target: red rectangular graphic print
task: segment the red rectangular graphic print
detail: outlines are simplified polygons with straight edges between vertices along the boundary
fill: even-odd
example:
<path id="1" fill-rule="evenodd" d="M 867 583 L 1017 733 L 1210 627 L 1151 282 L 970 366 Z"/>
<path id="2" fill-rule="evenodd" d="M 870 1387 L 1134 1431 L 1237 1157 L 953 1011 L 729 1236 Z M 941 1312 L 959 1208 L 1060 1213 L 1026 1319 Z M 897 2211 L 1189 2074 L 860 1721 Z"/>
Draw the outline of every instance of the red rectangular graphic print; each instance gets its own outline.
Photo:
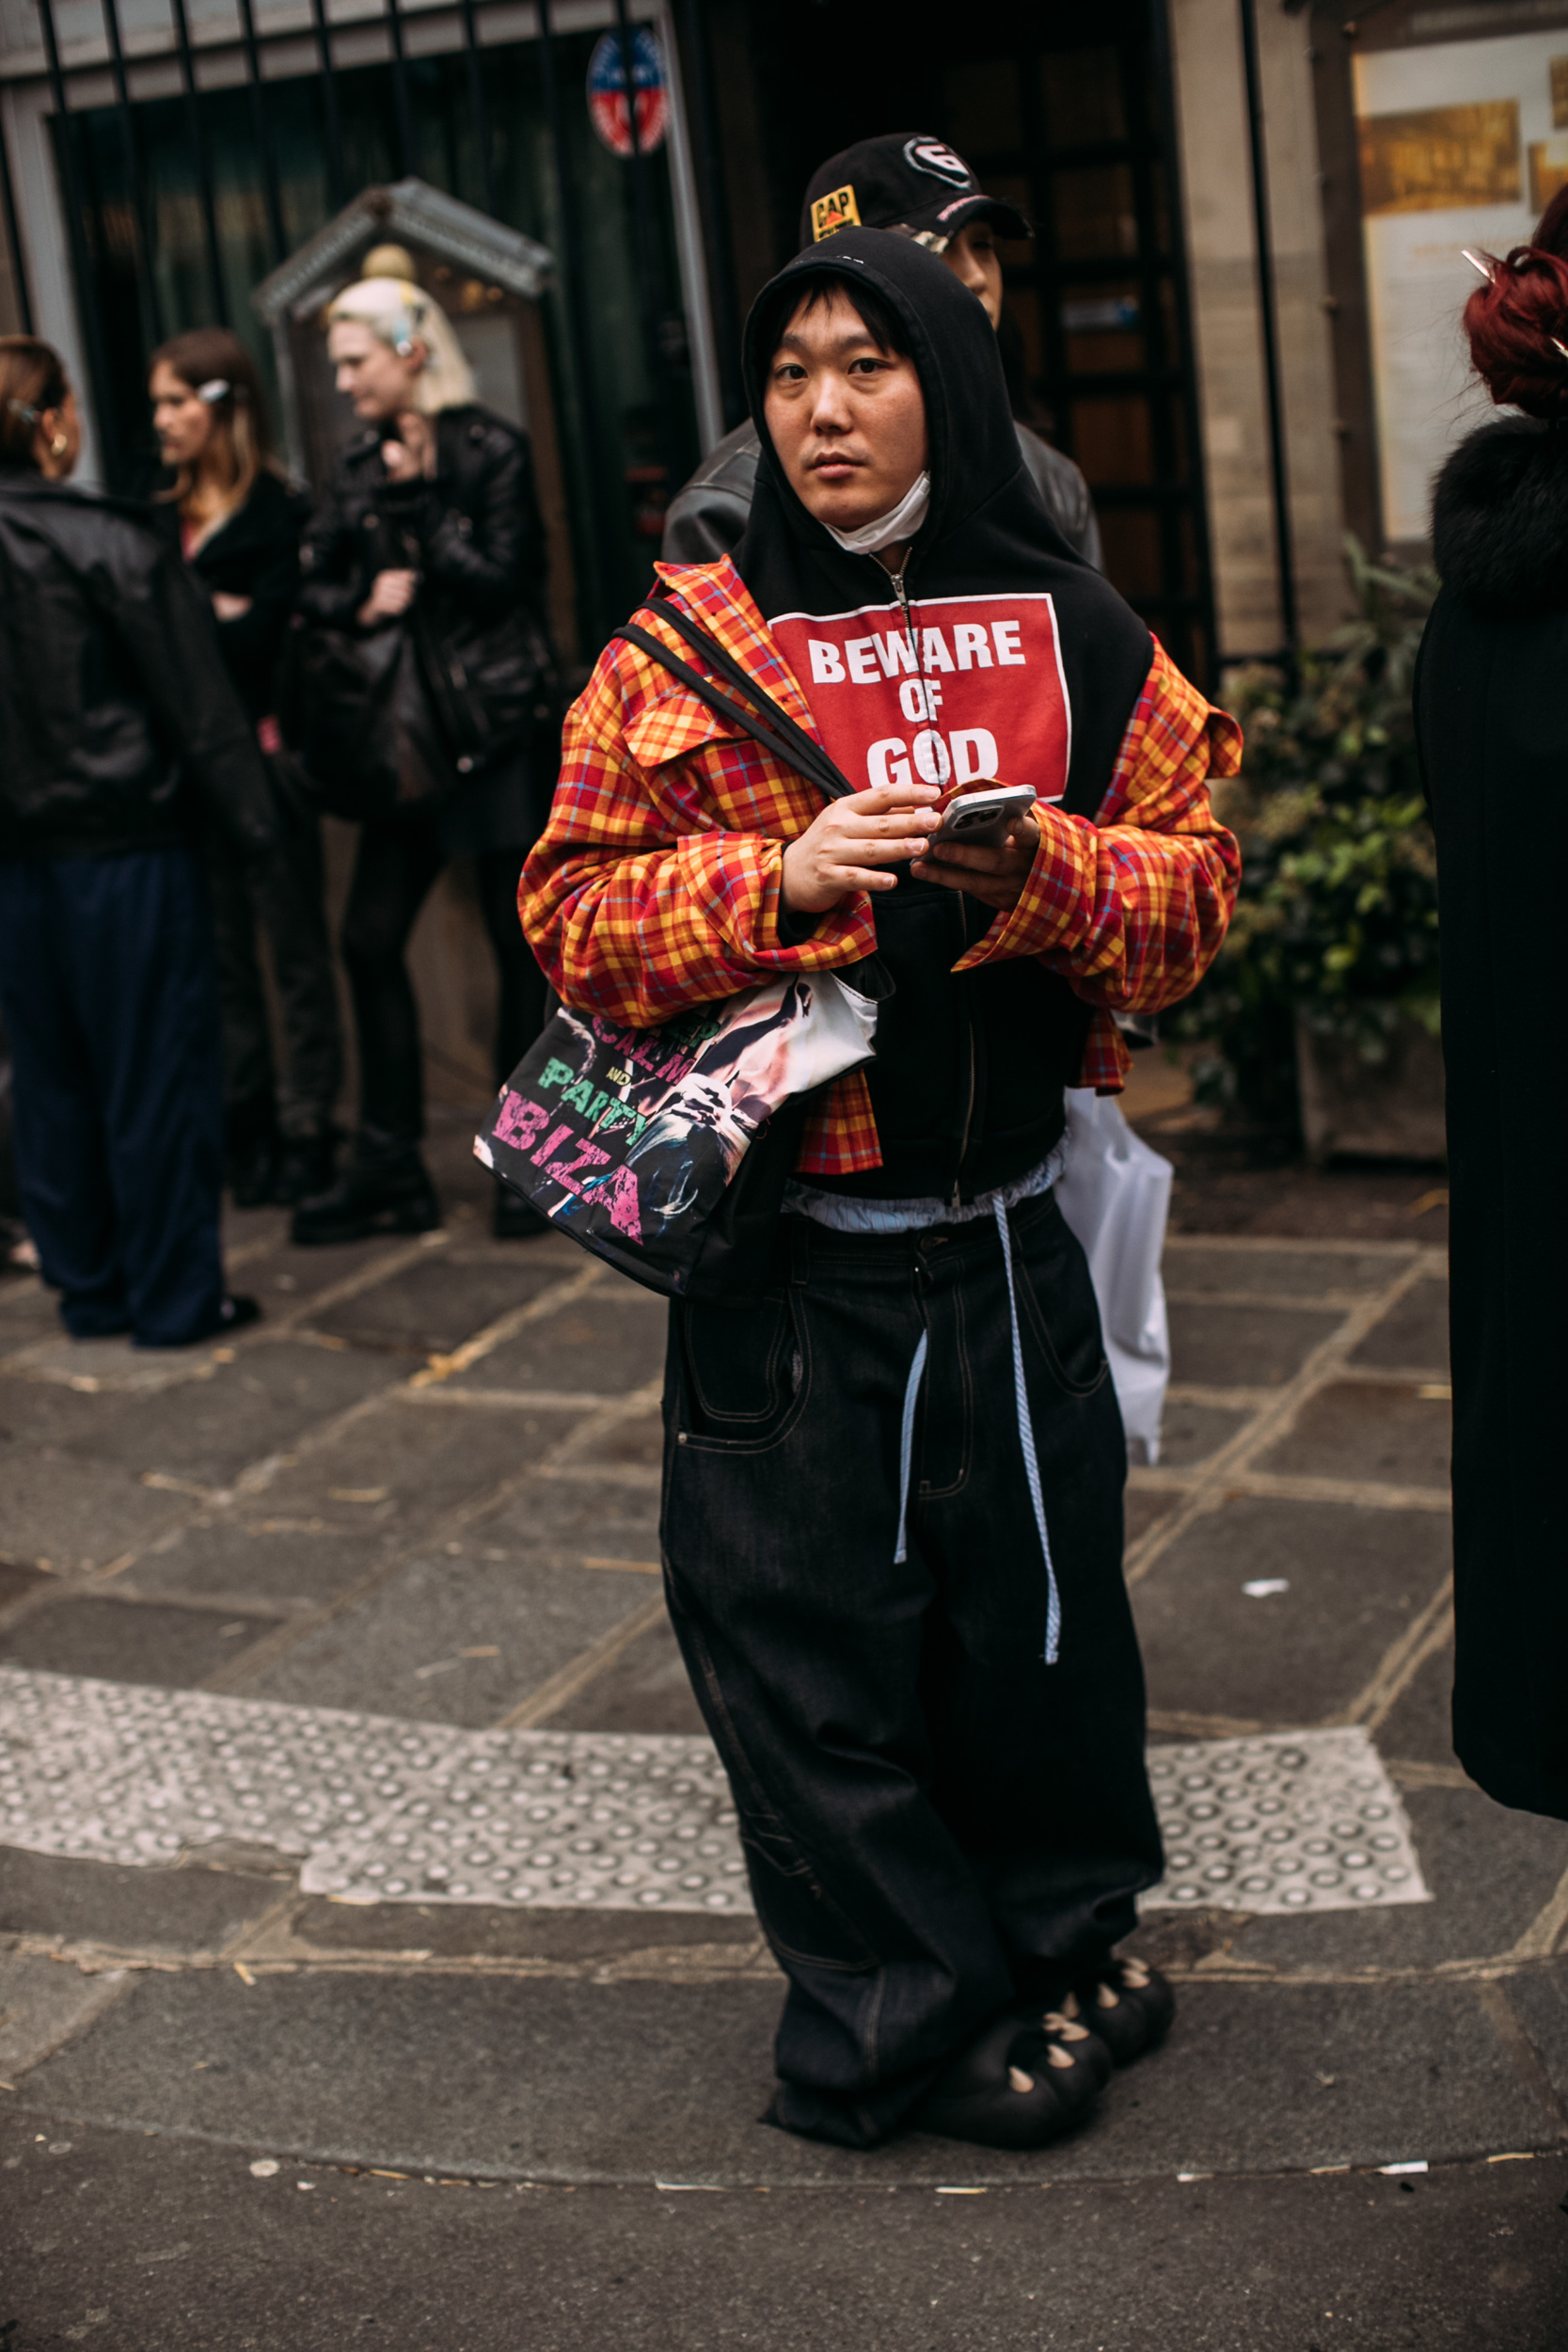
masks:
<path id="1" fill-rule="evenodd" d="M 875 606 L 822 618 L 795 612 L 774 619 L 769 626 L 809 701 L 824 746 L 857 789 L 920 779 L 941 786 L 987 782 L 1030 786 L 1041 802 L 1058 801 L 1066 788 L 1070 753 L 1071 719 L 1053 598 L 1044 595 L 961 596 L 911 603 L 910 627 L 897 608 Z"/>

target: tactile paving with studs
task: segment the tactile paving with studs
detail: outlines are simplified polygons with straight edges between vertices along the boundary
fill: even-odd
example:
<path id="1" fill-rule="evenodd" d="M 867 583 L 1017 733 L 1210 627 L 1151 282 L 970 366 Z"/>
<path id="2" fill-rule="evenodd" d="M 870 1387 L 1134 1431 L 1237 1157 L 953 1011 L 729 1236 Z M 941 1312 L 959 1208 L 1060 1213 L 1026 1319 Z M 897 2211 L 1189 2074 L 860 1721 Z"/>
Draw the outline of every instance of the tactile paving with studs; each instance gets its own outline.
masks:
<path id="1" fill-rule="evenodd" d="M 751 1904 L 728 1784 L 705 1738 L 461 1729 L 355 1713 L 0 1669 L 0 1842 L 36 1851 L 136 1866 L 165 1866 L 219 1849 L 268 1850 L 301 1863 L 301 1888 L 352 1902 L 406 1901 L 748 1913 Z M 1364 1732 L 1339 1731 L 1152 1749 L 1149 1760 L 1171 1866 L 1145 1906 L 1198 1904 L 1268 1913 L 1427 1899 L 1401 1804 Z"/>
<path id="2" fill-rule="evenodd" d="M 302 1862 L 301 1888 L 350 1901 L 410 1901 L 747 1912 L 751 1906 L 727 1782 L 711 1743 L 701 1738 L 467 1730 L 346 1712 L 0 1669 L 0 1841 L 40 1851 L 134 1865 L 163 1865 L 218 1847 L 273 1850 Z"/>
<path id="3" fill-rule="evenodd" d="M 1142 1899 L 1143 1907 L 1218 1907 L 1262 1914 L 1368 1908 L 1429 1900 L 1402 1804 L 1365 1729 L 1350 1728 L 1157 1747 L 1148 1752 L 1149 1773 L 1165 1845 L 1166 1877 Z"/>

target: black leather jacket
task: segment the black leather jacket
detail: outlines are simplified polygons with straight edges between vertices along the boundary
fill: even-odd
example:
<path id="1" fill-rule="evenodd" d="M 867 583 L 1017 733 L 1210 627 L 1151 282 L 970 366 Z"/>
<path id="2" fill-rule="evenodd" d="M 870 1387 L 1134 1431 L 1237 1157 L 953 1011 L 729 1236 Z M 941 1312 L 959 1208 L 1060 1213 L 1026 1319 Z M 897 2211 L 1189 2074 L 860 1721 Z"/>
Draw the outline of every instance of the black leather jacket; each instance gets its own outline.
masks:
<path id="1" fill-rule="evenodd" d="M 236 619 L 217 622 L 219 643 L 243 702 L 255 722 L 269 716 L 276 707 L 276 672 L 282 641 L 298 586 L 298 545 L 309 510 L 304 496 L 271 471 L 261 472 L 243 505 L 222 522 L 187 561 L 208 594 L 218 592 L 249 599 L 249 610 Z M 150 512 L 157 525 L 177 548 L 181 545 L 178 508 L 166 495 L 174 476 L 162 468 L 150 487 Z"/>
<path id="2" fill-rule="evenodd" d="M 48 480 L 30 469 L 5 468 L 0 479 L 0 857 L 103 854 L 163 846 L 188 838 L 203 803 L 242 850 L 270 845 L 277 826 L 266 774 L 253 732 L 220 655 L 209 599 L 141 509 Z"/>
<path id="3" fill-rule="evenodd" d="M 754 425 L 749 420 L 719 442 L 668 508 L 660 555 L 666 563 L 711 563 L 738 545 L 749 516 L 760 448 Z M 1100 571 L 1104 569 L 1098 525 L 1086 482 L 1079 468 L 1022 423 L 1017 425 L 1021 453 L 1049 515 L 1075 552 Z"/>
<path id="4" fill-rule="evenodd" d="M 552 689 L 553 662 L 545 614 L 546 552 L 527 436 L 483 408 L 468 405 L 441 411 L 435 418 L 436 458 L 434 479 L 405 483 L 389 478 L 380 458 L 382 429 L 370 430 L 339 453 L 328 500 L 308 527 L 300 551 L 302 580 L 295 612 L 305 622 L 352 629 L 376 573 L 411 567 L 421 575 L 418 599 L 426 685 L 436 701 L 441 735 L 465 775 L 514 749 L 529 735 Z"/>

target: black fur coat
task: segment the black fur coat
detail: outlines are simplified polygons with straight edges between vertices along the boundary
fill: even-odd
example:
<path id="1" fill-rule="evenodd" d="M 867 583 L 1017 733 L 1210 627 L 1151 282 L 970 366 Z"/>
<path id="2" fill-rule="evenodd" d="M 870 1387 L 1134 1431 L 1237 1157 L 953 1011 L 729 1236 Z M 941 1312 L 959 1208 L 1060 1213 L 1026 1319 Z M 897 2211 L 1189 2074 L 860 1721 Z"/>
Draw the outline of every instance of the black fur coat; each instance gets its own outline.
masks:
<path id="1" fill-rule="evenodd" d="M 1450 457 L 1436 485 L 1433 541 L 1443 587 L 1429 622 L 1416 675 L 1416 723 L 1437 841 L 1449 1157 L 1457 1649 L 1453 1736 L 1464 1767 L 1499 1803 L 1568 1819 L 1568 1563 L 1560 1453 L 1568 1418 L 1568 1095 L 1557 1068 L 1555 1007 L 1563 994 L 1568 897 L 1559 866 L 1568 837 L 1568 431 L 1513 419 L 1478 431 Z"/>

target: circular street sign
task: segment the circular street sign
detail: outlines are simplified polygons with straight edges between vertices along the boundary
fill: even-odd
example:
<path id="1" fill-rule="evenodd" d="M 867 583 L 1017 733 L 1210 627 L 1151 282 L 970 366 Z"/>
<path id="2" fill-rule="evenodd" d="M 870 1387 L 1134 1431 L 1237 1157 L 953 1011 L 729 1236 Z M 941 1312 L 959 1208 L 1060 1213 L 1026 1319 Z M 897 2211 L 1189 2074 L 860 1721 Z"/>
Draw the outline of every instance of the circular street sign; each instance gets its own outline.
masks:
<path id="1" fill-rule="evenodd" d="M 600 141 L 614 154 L 628 158 L 633 151 L 620 33 L 614 30 L 604 34 L 594 46 L 589 64 L 587 87 L 590 117 Z M 649 153 L 663 144 L 669 122 L 669 90 L 665 65 L 657 37 L 646 25 L 634 28 L 630 41 L 636 104 L 637 149 Z"/>

